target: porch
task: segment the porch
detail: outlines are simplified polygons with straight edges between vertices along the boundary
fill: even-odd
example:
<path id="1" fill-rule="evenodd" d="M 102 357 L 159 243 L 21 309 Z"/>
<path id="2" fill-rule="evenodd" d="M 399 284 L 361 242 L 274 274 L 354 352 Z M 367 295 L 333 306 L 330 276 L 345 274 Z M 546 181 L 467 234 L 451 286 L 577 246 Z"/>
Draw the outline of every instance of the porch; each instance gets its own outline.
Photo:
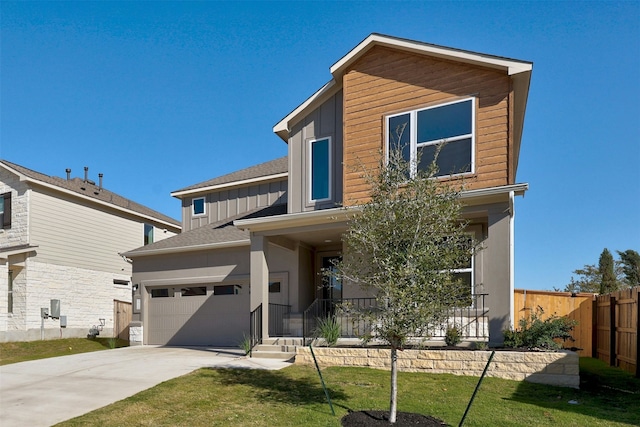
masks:
<path id="1" fill-rule="evenodd" d="M 359 318 L 356 313 L 367 310 L 372 311 L 377 310 L 376 298 L 367 297 L 365 298 L 346 298 L 334 299 L 318 298 L 301 313 L 292 313 L 290 305 L 269 303 L 268 308 L 268 328 L 263 328 L 263 308 L 262 304 L 252 311 L 250 317 L 250 336 L 252 349 L 266 341 L 273 351 L 277 351 L 278 346 L 282 346 L 282 351 L 292 353 L 296 346 L 306 346 L 318 337 L 318 324 L 323 319 L 333 316 L 340 328 L 340 339 L 354 341 L 371 332 L 371 322 Z M 487 294 L 472 294 L 470 306 L 446 308 L 446 324 L 431 327 L 426 334 L 430 343 L 441 343 L 444 339 L 447 329 L 454 326 L 459 328 L 462 340 L 486 342 L 489 337 L 489 309 L 486 303 Z M 268 338 L 263 335 L 264 329 L 268 329 Z"/>

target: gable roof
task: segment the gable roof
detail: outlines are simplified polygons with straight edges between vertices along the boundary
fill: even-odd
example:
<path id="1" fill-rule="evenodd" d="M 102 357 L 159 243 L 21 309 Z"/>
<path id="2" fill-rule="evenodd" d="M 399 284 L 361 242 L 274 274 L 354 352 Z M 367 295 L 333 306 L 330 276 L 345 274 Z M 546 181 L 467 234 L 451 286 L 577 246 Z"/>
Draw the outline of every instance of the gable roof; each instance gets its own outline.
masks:
<path id="1" fill-rule="evenodd" d="M 21 181 L 24 181 L 50 188 L 76 197 L 102 205 L 105 205 L 136 216 L 152 220 L 165 225 L 179 233 L 182 223 L 170 217 L 94 184 L 93 182 L 84 180 L 79 178 L 67 179 L 44 174 L 5 160 L 0 159 L 0 164 L 19 177 Z"/>
<path id="2" fill-rule="evenodd" d="M 288 158 L 285 156 L 280 158 L 262 163 L 196 184 L 175 191 L 171 193 L 172 196 L 180 198 L 181 196 L 209 191 L 227 187 L 264 181 L 286 178 L 288 175 Z"/>
<path id="3" fill-rule="evenodd" d="M 320 105 L 327 99 L 342 89 L 342 78 L 347 68 L 375 46 L 382 46 L 408 52 L 486 67 L 501 70 L 511 76 L 514 83 L 515 111 L 515 139 L 517 147 L 519 147 L 521 137 L 532 67 L 532 62 L 518 60 L 437 45 L 374 33 L 372 33 L 344 56 L 329 68 L 333 78 L 326 84 L 281 120 L 273 126 L 273 131 L 287 143 L 290 129 L 300 120 Z"/>
<path id="4" fill-rule="evenodd" d="M 250 242 L 250 232 L 239 228 L 234 225 L 234 221 L 240 219 L 249 219 L 285 215 L 287 211 L 287 204 L 279 204 L 266 207 L 257 208 L 220 221 L 202 226 L 127 252 L 122 255 L 133 258 L 140 256 L 154 255 L 212 249 L 227 247 L 248 246 Z"/>

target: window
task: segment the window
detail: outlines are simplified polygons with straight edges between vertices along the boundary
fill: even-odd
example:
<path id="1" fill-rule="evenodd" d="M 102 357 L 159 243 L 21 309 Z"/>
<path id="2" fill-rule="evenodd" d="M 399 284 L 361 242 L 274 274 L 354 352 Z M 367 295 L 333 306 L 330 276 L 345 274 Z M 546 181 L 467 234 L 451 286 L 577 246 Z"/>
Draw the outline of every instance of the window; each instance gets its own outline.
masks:
<path id="1" fill-rule="evenodd" d="M 322 138 L 324 139 L 313 140 L 309 141 L 309 175 L 310 197 L 311 201 L 316 201 L 329 200 L 331 197 L 331 138 Z"/>
<path id="2" fill-rule="evenodd" d="M 240 285 L 217 285 L 219 286 L 214 286 L 214 295 L 237 295 L 242 293 L 242 286 Z"/>
<path id="3" fill-rule="evenodd" d="M 281 291 L 281 282 L 269 282 L 269 293 L 280 293 Z"/>
<path id="4" fill-rule="evenodd" d="M 8 272 L 8 313 L 13 313 L 13 273 L 10 269 Z"/>
<path id="5" fill-rule="evenodd" d="M 150 244 L 154 242 L 154 229 L 153 225 L 148 224 L 144 224 L 144 245 L 146 245 Z"/>
<path id="6" fill-rule="evenodd" d="M 194 216 L 199 215 L 203 215 L 206 213 L 205 208 L 205 200 L 204 196 L 199 198 L 194 198 L 192 202 L 192 211 Z"/>
<path id="7" fill-rule="evenodd" d="M 0 221 L 2 225 L 2 229 L 11 229 L 11 192 L 0 195 Z"/>
<path id="8" fill-rule="evenodd" d="M 462 307 L 466 306 L 468 307 L 473 305 L 474 283 L 474 258 L 471 252 L 468 257 L 460 261 L 459 265 L 452 271 L 454 280 L 459 284 L 460 288 L 457 289 L 460 298 L 460 302 L 459 306 Z M 473 237 L 470 235 L 462 242 L 460 244 L 468 249 L 472 252 L 470 249 L 473 245 Z"/>
<path id="9" fill-rule="evenodd" d="M 152 289 L 151 292 L 151 298 L 160 298 L 173 297 L 173 293 L 172 292 L 170 296 L 169 289 L 167 288 L 161 288 L 157 289 Z"/>
<path id="10" fill-rule="evenodd" d="M 181 296 L 185 297 L 190 296 L 201 296 L 206 295 L 206 290 L 207 290 L 206 286 L 201 286 L 199 287 L 186 287 L 181 289 Z"/>
<path id="11" fill-rule="evenodd" d="M 474 152 L 475 134 L 475 98 L 467 99 L 390 116 L 386 117 L 387 131 L 387 146 L 389 151 L 400 149 L 405 160 L 413 164 L 419 161 L 416 166 L 420 170 L 426 170 L 434 160 L 437 150 L 440 150 L 436 162 L 438 169 L 437 176 L 473 173 L 475 169 L 475 156 Z"/>

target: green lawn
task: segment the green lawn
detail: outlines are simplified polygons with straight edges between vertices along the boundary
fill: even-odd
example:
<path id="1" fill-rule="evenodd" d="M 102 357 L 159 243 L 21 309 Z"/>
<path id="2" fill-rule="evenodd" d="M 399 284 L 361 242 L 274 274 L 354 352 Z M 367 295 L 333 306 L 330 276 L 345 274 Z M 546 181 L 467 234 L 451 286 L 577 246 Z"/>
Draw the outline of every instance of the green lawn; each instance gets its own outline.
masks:
<path id="1" fill-rule="evenodd" d="M 94 339 L 78 338 L 71 338 L 69 339 L 62 339 L 41 341 L 0 343 L 0 365 L 15 363 L 32 360 L 103 350 L 111 348 L 127 346 L 129 342 L 112 338 L 98 338 Z"/>
<path id="2" fill-rule="evenodd" d="M 151 426 L 340 426 L 340 418 L 350 410 L 373 409 L 387 409 L 389 394 L 389 372 L 363 368 L 328 368 L 322 371 L 336 411 L 336 416 L 332 416 L 315 370 L 307 367 L 293 366 L 279 371 L 267 371 L 216 369 L 200 369 L 190 374 L 164 383 L 124 400 L 61 424 L 65 426 L 93 425 L 110 426 L 134 425 Z M 577 390 L 486 377 L 466 420 L 465 426 L 634 426 L 640 426 L 640 380 L 597 360 L 581 358 L 581 376 L 585 379 L 582 388 Z M 443 374 L 399 373 L 399 410 L 428 414 L 444 420 L 450 425 L 457 426 L 478 381 L 477 377 L 463 377 Z"/>

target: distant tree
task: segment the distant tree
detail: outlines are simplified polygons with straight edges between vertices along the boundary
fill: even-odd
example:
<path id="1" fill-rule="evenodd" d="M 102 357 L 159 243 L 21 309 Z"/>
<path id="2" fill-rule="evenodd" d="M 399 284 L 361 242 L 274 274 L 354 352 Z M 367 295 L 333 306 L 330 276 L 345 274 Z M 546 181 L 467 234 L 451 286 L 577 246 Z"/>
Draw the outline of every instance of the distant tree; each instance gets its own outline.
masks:
<path id="1" fill-rule="evenodd" d="M 376 298 L 376 310 L 357 311 L 347 305 L 342 308 L 363 319 L 368 319 L 372 327 L 371 336 L 390 345 L 391 371 L 390 423 L 395 423 L 397 410 L 397 351 L 402 349 L 410 338 L 428 337 L 429 329 L 445 324 L 449 307 L 470 305 L 470 290 L 456 274 L 456 270 L 468 262 L 474 250 L 469 235 L 465 233 L 466 223 L 460 219 L 461 205 L 459 190 L 446 182 L 432 179 L 437 170 L 434 162 L 428 172 L 418 171 L 414 164 L 404 161 L 400 151 L 391 151 L 388 164 L 381 162 L 376 173 L 364 171 L 371 188 L 371 198 L 351 220 L 349 228 L 343 237 L 345 254 L 333 273 L 342 283 L 356 285 L 372 291 Z"/>
<path id="2" fill-rule="evenodd" d="M 617 250 L 617 252 L 620 257 L 620 261 L 622 270 L 624 277 L 625 285 L 628 287 L 640 286 L 640 255 L 637 251 L 630 249 L 623 252 Z"/>
<path id="3" fill-rule="evenodd" d="M 578 292 L 598 293 L 600 288 L 601 276 L 598 268 L 594 264 L 589 264 L 580 269 L 573 270 L 573 274 L 577 275 L 577 279 L 571 276 L 570 282 L 564 289 L 565 292 L 580 293 Z"/>
<path id="4" fill-rule="evenodd" d="M 601 294 L 607 294 L 616 291 L 618 288 L 618 283 L 615 271 L 614 259 L 610 251 L 606 247 L 601 254 L 599 260 L 599 272 L 601 278 L 599 292 Z"/>

